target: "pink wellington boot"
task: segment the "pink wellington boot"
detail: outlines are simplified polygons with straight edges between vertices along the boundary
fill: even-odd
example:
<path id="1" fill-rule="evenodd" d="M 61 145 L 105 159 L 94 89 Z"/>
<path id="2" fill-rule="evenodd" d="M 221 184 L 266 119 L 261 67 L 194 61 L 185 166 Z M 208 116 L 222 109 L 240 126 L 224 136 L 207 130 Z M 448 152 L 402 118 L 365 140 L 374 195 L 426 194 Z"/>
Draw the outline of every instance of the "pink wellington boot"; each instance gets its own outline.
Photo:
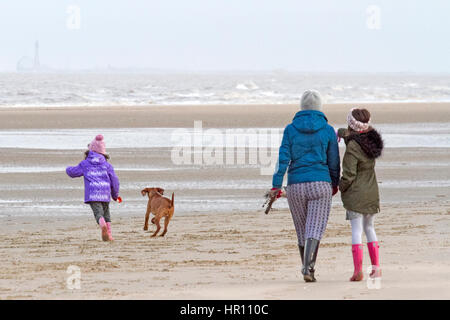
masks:
<path id="1" fill-rule="evenodd" d="M 114 238 L 112 237 L 111 226 L 111 222 L 107 222 L 106 225 L 107 225 L 107 229 L 109 240 L 110 241 L 114 241 Z"/>
<path id="2" fill-rule="evenodd" d="M 353 245 L 352 246 L 352 250 L 354 266 L 354 273 L 350 279 L 350 281 L 359 281 L 363 280 L 362 263 L 363 265 L 363 248 L 362 244 L 355 244 Z"/>
<path id="3" fill-rule="evenodd" d="M 107 225 L 103 217 L 102 216 L 99 220 L 99 225 L 101 229 L 102 239 L 104 241 L 109 241 L 108 230 Z"/>
<path id="4" fill-rule="evenodd" d="M 370 273 L 370 277 L 372 278 L 376 278 L 381 277 L 381 270 L 379 264 L 379 246 L 377 241 L 372 241 L 374 242 L 367 243 L 367 245 L 371 261 L 372 267 L 372 272 Z"/>

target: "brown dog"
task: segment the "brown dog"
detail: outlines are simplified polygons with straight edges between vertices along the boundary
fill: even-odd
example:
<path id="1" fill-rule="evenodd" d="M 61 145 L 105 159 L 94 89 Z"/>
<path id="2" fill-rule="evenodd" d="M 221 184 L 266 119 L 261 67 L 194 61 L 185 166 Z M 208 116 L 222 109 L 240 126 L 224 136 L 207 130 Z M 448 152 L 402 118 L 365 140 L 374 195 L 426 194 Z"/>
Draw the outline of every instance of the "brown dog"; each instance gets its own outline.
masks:
<path id="1" fill-rule="evenodd" d="M 174 213 L 174 193 L 172 193 L 172 200 L 162 196 L 165 190 L 161 188 L 146 188 L 141 191 L 141 193 L 144 197 L 147 194 L 149 198 L 145 218 L 144 230 L 148 230 L 148 222 L 150 213 L 154 213 L 155 217 L 151 219 L 151 223 L 156 224 L 157 229 L 152 235 L 151 237 L 155 237 L 161 228 L 160 224 L 160 220 L 164 217 L 164 232 L 159 236 L 163 237 L 167 233 L 167 229 L 169 222 L 172 217 Z"/>

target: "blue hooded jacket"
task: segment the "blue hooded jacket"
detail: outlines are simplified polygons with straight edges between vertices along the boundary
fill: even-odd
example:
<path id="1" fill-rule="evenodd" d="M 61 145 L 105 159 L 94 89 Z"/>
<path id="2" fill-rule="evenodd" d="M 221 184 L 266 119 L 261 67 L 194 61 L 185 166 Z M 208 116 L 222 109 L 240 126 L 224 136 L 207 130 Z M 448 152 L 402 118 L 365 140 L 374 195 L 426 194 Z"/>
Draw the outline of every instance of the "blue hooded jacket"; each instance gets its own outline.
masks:
<path id="1" fill-rule="evenodd" d="M 285 128 L 281 145 L 279 151 L 279 157 L 277 167 L 273 177 L 272 184 L 274 188 L 281 188 L 286 170 L 288 168 L 288 185 L 305 182 L 322 181 L 330 182 L 334 188 L 339 185 L 340 166 L 339 149 L 336 134 L 333 127 L 329 125 L 326 117 L 322 112 L 314 110 L 304 110 L 297 113 L 292 122 Z"/>

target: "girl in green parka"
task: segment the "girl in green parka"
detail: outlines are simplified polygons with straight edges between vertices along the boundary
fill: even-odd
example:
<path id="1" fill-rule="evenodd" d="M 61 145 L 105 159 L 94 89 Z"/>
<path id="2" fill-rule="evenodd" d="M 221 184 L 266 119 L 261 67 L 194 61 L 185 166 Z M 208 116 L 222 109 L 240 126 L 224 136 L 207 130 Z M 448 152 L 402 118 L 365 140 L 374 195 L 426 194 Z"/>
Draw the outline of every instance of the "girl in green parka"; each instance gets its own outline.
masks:
<path id="1" fill-rule="evenodd" d="M 363 256 L 362 235 L 363 229 L 367 238 L 367 244 L 372 265 L 371 277 L 381 277 L 381 271 L 379 264 L 379 248 L 377 238 L 374 227 L 374 215 L 380 211 L 378 183 L 376 179 L 375 168 L 376 158 L 380 157 L 383 149 L 383 141 L 380 134 L 376 130 L 370 126 L 370 112 L 365 109 L 358 109 L 354 108 L 349 113 L 347 117 L 348 129 L 338 129 L 338 137 L 344 139 L 346 146 L 343 162 L 343 170 L 339 185 L 342 201 L 346 211 L 346 219 L 350 220 L 352 229 L 352 250 L 354 265 L 354 273 L 349 281 L 360 281 L 363 279 L 362 266 Z"/>

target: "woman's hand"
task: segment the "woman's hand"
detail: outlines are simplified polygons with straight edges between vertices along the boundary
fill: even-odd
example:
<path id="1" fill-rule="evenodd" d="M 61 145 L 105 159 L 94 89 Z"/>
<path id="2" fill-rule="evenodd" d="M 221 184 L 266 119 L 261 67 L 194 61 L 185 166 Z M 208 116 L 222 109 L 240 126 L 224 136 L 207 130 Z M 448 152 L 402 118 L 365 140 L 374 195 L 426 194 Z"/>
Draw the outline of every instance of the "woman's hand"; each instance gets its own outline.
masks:
<path id="1" fill-rule="evenodd" d="M 281 197 L 282 191 L 280 188 L 272 188 L 269 193 L 270 198 L 272 198 L 276 196 L 277 199 Z"/>
<path id="2" fill-rule="evenodd" d="M 339 190 L 338 186 L 334 186 L 336 187 L 332 187 L 332 196 L 336 195 Z"/>

